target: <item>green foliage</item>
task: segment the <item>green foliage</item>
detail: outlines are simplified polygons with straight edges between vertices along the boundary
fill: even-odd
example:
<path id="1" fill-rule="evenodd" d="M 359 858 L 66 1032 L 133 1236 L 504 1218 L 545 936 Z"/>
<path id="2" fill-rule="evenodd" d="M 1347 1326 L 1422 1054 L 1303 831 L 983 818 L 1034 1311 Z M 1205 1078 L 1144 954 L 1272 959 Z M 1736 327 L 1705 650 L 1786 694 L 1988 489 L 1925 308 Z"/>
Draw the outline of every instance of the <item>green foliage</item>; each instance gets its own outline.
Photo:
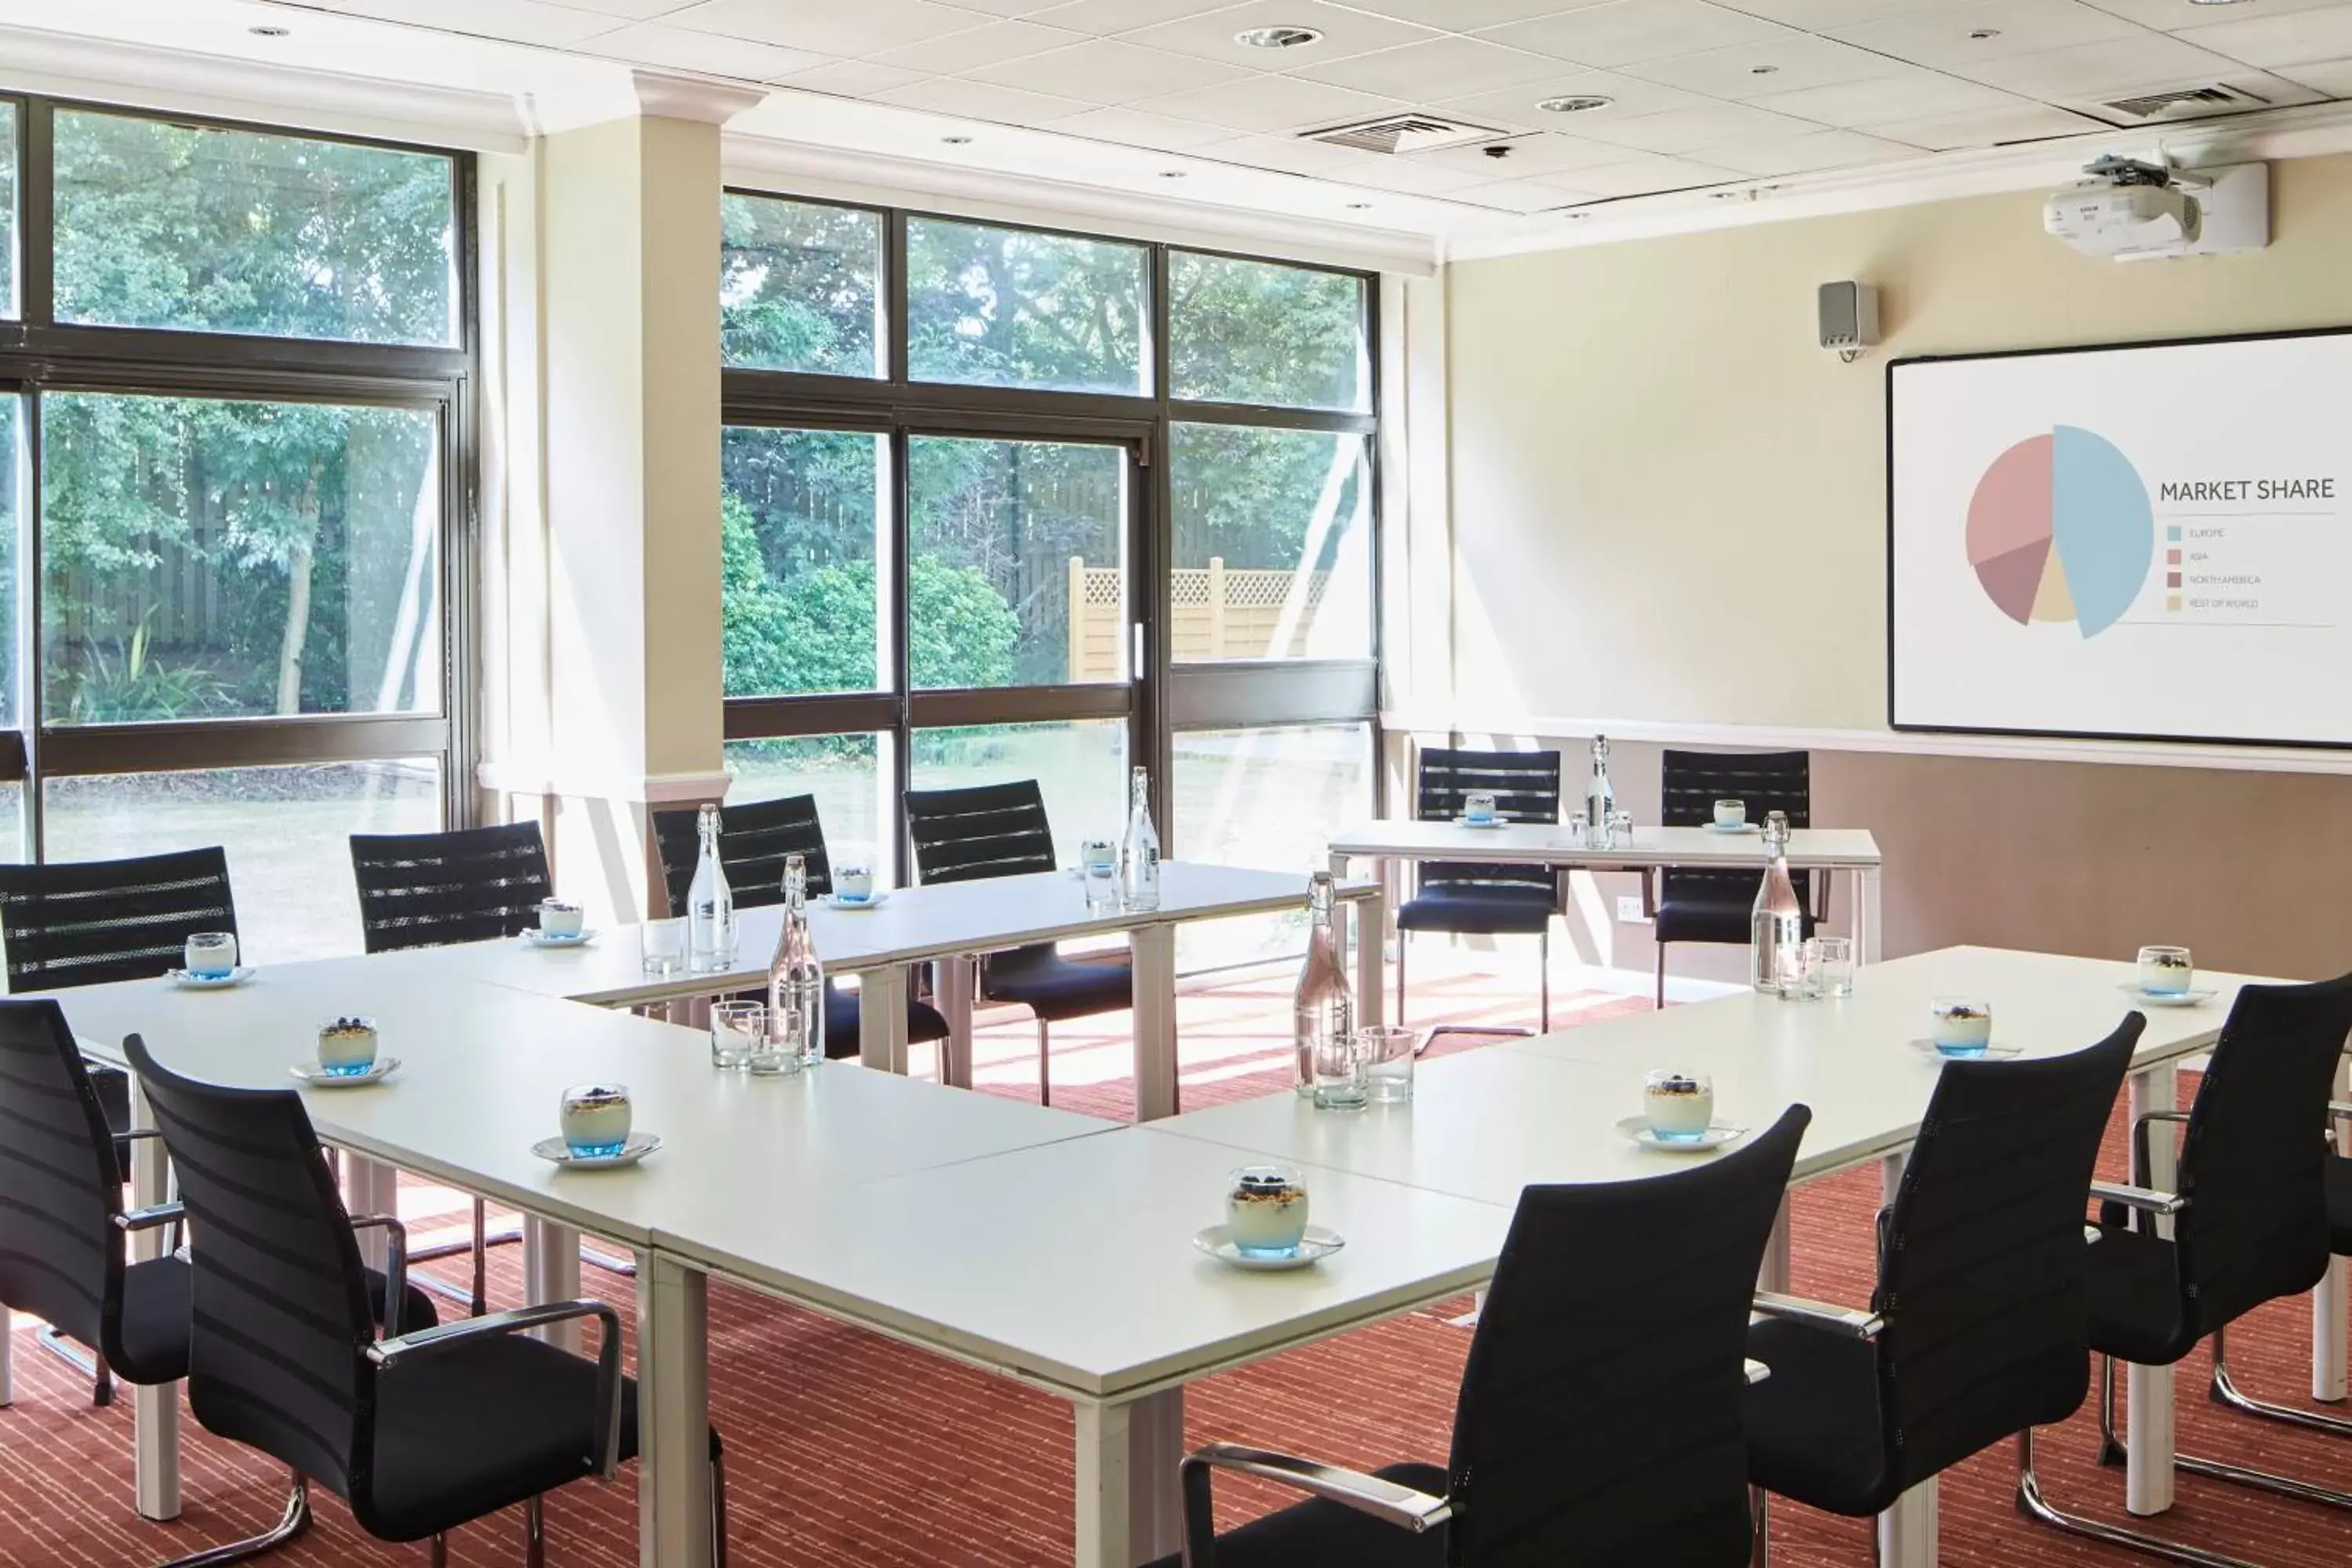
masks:
<path id="1" fill-rule="evenodd" d="M 223 689 L 205 668 L 193 666 L 162 666 L 148 659 L 148 626 L 143 619 L 126 642 L 118 640 L 111 654 L 92 648 L 85 662 L 65 673 L 60 707 L 68 723 L 110 723 L 178 720 L 199 716 L 217 707 Z"/>
<path id="2" fill-rule="evenodd" d="M 720 281 L 722 353 L 728 364 L 798 372 L 868 376 L 876 374 L 876 309 L 881 241 L 879 218 L 868 211 L 730 194 L 722 198 Z"/>
<path id="3" fill-rule="evenodd" d="M 1365 303 L 1363 283 L 1353 276 L 1180 251 L 1171 256 L 1171 390 L 1177 398 L 1349 410 L 1366 407 Z"/>
<path id="4" fill-rule="evenodd" d="M 1148 299 L 1146 251 L 1139 246 L 934 219 L 908 221 L 908 371 L 914 380 L 1140 395 Z"/>
<path id="5" fill-rule="evenodd" d="M 0 317 L 13 318 L 18 314 L 16 295 L 16 226 L 17 170 L 19 138 L 17 110 L 14 103 L 0 103 Z"/>

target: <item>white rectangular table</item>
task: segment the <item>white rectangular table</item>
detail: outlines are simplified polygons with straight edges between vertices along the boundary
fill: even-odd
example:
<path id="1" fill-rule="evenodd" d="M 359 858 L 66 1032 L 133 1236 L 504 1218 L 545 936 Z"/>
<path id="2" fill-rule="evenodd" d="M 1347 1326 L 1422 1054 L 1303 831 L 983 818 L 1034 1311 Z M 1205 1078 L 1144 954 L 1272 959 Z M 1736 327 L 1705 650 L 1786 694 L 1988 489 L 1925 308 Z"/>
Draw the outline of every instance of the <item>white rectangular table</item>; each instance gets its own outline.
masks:
<path id="1" fill-rule="evenodd" d="M 1704 827 L 1641 827 L 1614 847 L 1599 848 L 1570 842 L 1564 825 L 1513 824 L 1481 830 L 1449 822 L 1381 820 L 1362 825 L 1334 837 L 1328 848 L 1334 875 L 1346 876 L 1353 859 L 1541 864 L 1563 870 L 1653 871 L 1660 868 L 1761 869 L 1765 862 L 1760 835 L 1718 833 Z M 1790 868 L 1845 873 L 1850 883 L 1857 963 L 1874 963 L 1884 953 L 1880 889 L 1881 856 L 1873 836 L 1863 829 L 1806 829 L 1793 831 L 1788 851 Z"/>

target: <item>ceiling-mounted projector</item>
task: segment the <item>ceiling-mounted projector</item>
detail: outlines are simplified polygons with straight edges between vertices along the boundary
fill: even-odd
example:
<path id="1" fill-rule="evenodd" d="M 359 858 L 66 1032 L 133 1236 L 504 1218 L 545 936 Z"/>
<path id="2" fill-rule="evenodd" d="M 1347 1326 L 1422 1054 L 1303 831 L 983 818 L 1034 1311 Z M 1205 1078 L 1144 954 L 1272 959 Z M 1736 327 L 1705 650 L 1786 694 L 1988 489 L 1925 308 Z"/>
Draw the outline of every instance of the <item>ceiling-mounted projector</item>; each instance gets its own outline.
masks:
<path id="1" fill-rule="evenodd" d="M 2107 155 L 2085 166 L 2086 180 L 2046 198 L 2043 216 L 2044 231 L 2086 255 L 2119 260 L 2139 260 L 2259 248 L 2267 243 L 2267 168 L 2261 163 L 2196 172 L 2174 169 L 2169 163 Z"/>

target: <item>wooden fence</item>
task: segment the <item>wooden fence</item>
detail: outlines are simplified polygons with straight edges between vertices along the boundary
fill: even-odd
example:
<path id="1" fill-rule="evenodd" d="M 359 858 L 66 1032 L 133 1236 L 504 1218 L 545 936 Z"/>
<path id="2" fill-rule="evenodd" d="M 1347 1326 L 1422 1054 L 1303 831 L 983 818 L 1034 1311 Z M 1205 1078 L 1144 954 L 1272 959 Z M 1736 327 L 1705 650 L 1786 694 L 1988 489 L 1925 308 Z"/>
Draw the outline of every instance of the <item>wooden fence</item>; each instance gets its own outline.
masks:
<path id="1" fill-rule="evenodd" d="M 1176 568 L 1171 584 L 1172 650 L 1177 660 L 1237 659 L 1302 656 L 1330 574 L 1276 569 L 1227 569 L 1222 558 L 1212 557 L 1206 568 Z M 1127 634 L 1122 569 L 1115 566 L 1088 566 L 1081 556 L 1069 559 L 1069 679 L 1074 682 L 1120 679 L 1125 668 L 1123 654 Z"/>

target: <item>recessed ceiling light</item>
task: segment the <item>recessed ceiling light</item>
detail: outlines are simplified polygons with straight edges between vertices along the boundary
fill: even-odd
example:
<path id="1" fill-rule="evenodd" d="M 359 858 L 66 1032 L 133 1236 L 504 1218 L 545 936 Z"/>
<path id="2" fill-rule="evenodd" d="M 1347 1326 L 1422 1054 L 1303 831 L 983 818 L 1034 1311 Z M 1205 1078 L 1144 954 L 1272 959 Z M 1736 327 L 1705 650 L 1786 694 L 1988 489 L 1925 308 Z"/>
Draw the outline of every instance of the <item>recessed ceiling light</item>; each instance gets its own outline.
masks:
<path id="1" fill-rule="evenodd" d="M 1972 41 L 1990 41 L 2001 36 L 2001 29 L 1991 27 L 1983 27 L 1971 30 L 1968 36 Z"/>
<path id="2" fill-rule="evenodd" d="M 252 26 L 247 29 L 251 36 L 267 38 L 277 38 L 289 36 L 290 29 L 282 26 L 266 25 Z"/>
<path id="3" fill-rule="evenodd" d="M 2222 5 L 2239 4 L 2242 0 L 2189 0 L 2189 4 L 2200 5 Z"/>
<path id="4" fill-rule="evenodd" d="M 1244 30 L 1234 35 L 1235 42 L 1244 47 L 1266 49 L 1286 49 L 1304 47 L 1319 41 L 1325 36 L 1317 28 L 1296 26 L 1274 26 Z"/>
<path id="5" fill-rule="evenodd" d="M 1719 201 L 1736 200 L 1740 198 L 1741 193 L 1735 190 L 1717 190 L 1709 193 L 1711 198 Z"/>
<path id="6" fill-rule="evenodd" d="M 1358 201 L 1346 204 L 1348 210 L 1369 210 L 1371 206 L 1372 203 Z"/>
<path id="7" fill-rule="evenodd" d="M 949 135 L 941 138 L 941 142 L 946 145 L 960 146 L 970 144 L 973 139 L 967 135 Z"/>
<path id="8" fill-rule="evenodd" d="M 1165 170 L 1159 172 L 1159 177 L 1169 180 L 1180 180 L 1187 177 L 1187 171 L 1178 170 Z"/>
<path id="9" fill-rule="evenodd" d="M 1777 73 L 1780 68 L 1777 65 L 1763 64 L 1750 68 L 1749 74 L 1759 76 L 1767 76 Z"/>
<path id="10" fill-rule="evenodd" d="M 1537 102 L 1536 107 L 1542 111 L 1565 114 L 1596 110 L 1611 106 L 1614 100 L 1609 97 L 1593 95 L 1571 95 L 1545 99 Z"/>

